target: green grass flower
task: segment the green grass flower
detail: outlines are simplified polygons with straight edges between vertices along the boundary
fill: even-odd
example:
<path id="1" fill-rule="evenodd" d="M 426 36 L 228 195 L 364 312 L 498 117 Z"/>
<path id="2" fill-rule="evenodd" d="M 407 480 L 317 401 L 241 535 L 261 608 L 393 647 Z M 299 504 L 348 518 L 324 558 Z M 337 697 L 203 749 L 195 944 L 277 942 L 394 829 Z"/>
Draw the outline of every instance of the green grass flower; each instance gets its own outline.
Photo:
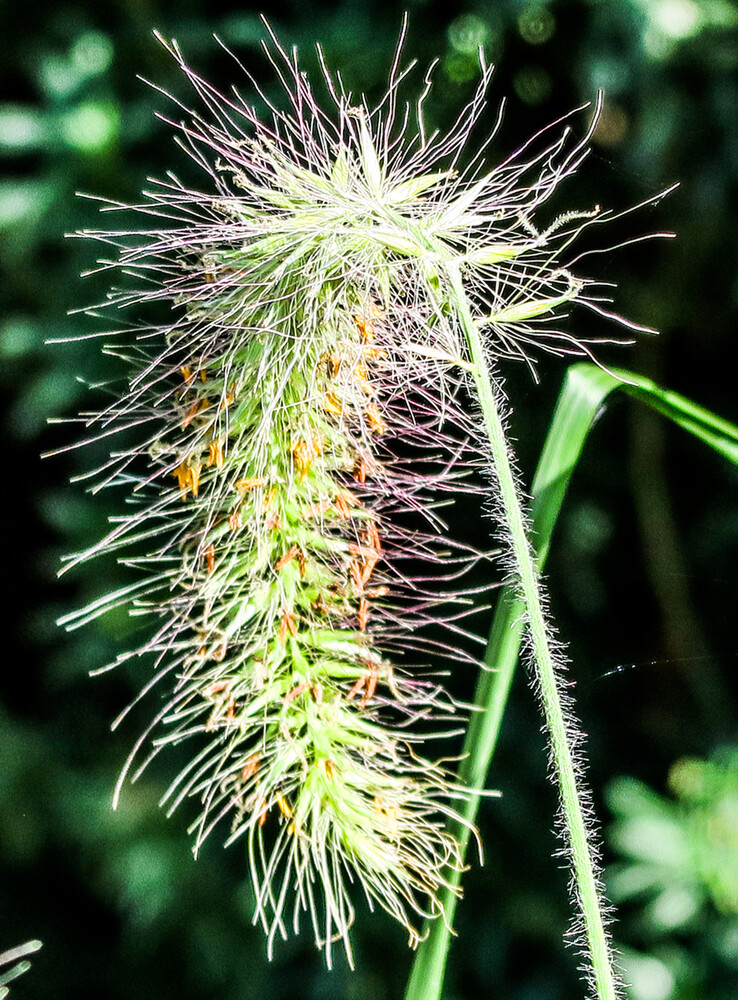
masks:
<path id="1" fill-rule="evenodd" d="M 111 551 L 136 570 L 138 581 L 66 619 L 73 627 L 123 604 L 150 622 L 145 641 L 127 656 L 151 655 L 165 703 L 137 744 L 122 779 L 147 744 L 146 763 L 169 745 L 190 741 L 194 756 L 166 794 L 168 809 L 193 796 L 202 806 L 193 830 L 196 850 L 222 819 L 248 847 L 258 909 L 270 946 L 306 913 L 329 962 L 335 940 L 351 955 L 352 885 L 399 920 L 415 945 L 419 918 L 444 915 L 437 895 L 464 861 L 446 825 L 458 798 L 468 795 L 428 753 L 429 739 L 458 724 L 458 708 L 431 674 L 410 665 L 436 646 L 421 631 L 439 603 L 460 602 L 446 617 L 452 631 L 469 606 L 454 580 L 482 555 L 448 539 L 436 507 L 449 492 L 478 489 L 468 475 L 489 462 L 483 421 L 461 404 L 462 392 L 476 392 L 481 361 L 469 348 L 469 325 L 483 338 L 490 362 L 507 355 L 529 360 L 529 345 L 560 352 L 587 351 L 557 325 L 562 308 L 577 300 L 602 312 L 603 292 L 565 263 L 569 246 L 582 229 L 607 217 L 599 208 L 568 213 L 539 229 L 535 214 L 586 156 L 586 140 L 574 140 L 570 129 L 547 131 L 490 171 L 478 155 L 460 171 L 469 135 L 484 108 L 490 70 L 483 65 L 479 90 L 449 133 L 426 135 L 421 108 L 400 103 L 399 50 L 385 96 L 376 108 L 354 103 L 325 69 L 332 107 L 324 111 L 296 60 L 273 39 L 267 50 L 286 91 L 288 109 L 269 107 L 265 121 L 239 93 L 220 94 L 186 65 L 175 43 L 166 45 L 196 91 L 200 110 L 182 106 L 177 139 L 206 177 L 203 190 L 192 190 L 169 173 L 137 209 L 153 228 L 85 233 L 116 249 L 116 258 L 100 266 L 139 276 L 140 289 L 112 292 L 108 305 L 134 315 L 115 347 L 130 369 L 127 389 L 86 420 L 94 437 L 122 433 L 125 443 L 98 472 L 97 486 L 123 486 L 130 504 L 99 543 L 69 560 L 72 566 Z M 466 660 L 452 634 L 442 653 Z M 417 576 L 416 560 L 427 560 L 429 569 Z"/>

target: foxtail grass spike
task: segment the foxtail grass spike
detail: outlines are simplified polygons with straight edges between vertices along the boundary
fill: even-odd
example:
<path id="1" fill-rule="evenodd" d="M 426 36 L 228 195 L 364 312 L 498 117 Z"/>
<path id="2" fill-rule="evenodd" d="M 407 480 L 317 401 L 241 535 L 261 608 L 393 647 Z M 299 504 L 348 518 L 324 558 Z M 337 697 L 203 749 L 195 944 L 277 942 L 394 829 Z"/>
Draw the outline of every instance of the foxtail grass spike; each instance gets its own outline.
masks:
<path id="1" fill-rule="evenodd" d="M 168 811 L 194 797 L 202 810 L 192 829 L 195 852 L 217 826 L 249 852 L 258 919 L 272 944 L 307 916 L 329 963 L 336 941 L 349 955 L 355 891 L 399 919 L 414 946 L 423 917 L 444 917 L 438 894 L 456 886 L 463 855 L 446 821 L 464 824 L 454 805 L 468 796 L 431 751 L 432 740 L 460 727 L 459 707 L 424 665 L 430 653 L 474 663 L 457 638 L 473 604 L 457 582 L 468 567 L 487 555 L 450 540 L 438 508 L 456 493 L 482 489 L 474 475 L 490 463 L 485 421 L 460 401 L 477 391 L 484 361 L 471 343 L 478 336 L 491 365 L 506 357 L 535 363 L 529 349 L 582 354 L 589 350 L 559 327 L 560 312 L 576 300 L 600 312 L 606 292 L 570 269 L 566 254 L 578 233 L 608 217 L 599 207 L 573 211 L 541 226 L 536 214 L 588 153 L 566 120 L 544 131 L 493 169 L 467 153 L 469 134 L 484 112 L 491 70 L 483 64 L 479 88 L 448 134 L 426 133 L 421 102 L 404 105 L 398 95 L 405 78 L 399 46 L 386 95 L 376 108 L 352 99 L 324 68 L 331 108 L 322 108 L 296 58 L 272 38 L 265 47 L 288 98 L 261 114 L 239 92 L 219 93 L 186 64 L 176 42 L 163 42 L 194 88 L 195 107 L 179 104 L 170 125 L 204 179 L 196 189 L 169 173 L 135 207 L 106 202 L 104 210 L 137 211 L 138 226 L 86 233 L 115 252 L 99 267 L 139 279 L 111 293 L 105 307 L 128 321 L 105 345 L 127 365 L 127 386 L 110 385 L 104 407 L 83 417 L 87 439 L 117 440 L 91 487 L 123 490 L 129 500 L 103 540 L 68 560 L 68 568 L 111 552 L 134 573 L 133 582 L 64 620 L 70 629 L 121 605 L 143 619 L 144 639 L 127 657 L 149 655 L 163 705 L 134 749 L 117 790 L 170 745 L 188 743 L 193 756 L 164 797 Z M 434 643 L 422 629 L 438 617 L 443 604 L 449 640 Z"/>

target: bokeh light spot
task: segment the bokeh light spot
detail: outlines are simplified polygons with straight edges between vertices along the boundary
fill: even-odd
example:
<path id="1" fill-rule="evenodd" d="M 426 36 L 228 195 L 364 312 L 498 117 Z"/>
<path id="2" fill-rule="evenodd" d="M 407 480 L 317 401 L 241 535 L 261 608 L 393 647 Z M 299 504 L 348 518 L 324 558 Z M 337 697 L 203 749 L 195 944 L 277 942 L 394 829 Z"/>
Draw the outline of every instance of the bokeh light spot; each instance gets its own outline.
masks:
<path id="1" fill-rule="evenodd" d="M 97 31 L 89 31 L 84 33 L 76 40 L 70 52 L 70 60 L 73 66 L 81 73 L 87 76 L 93 76 L 102 74 L 109 68 L 113 59 L 113 45 L 107 35 Z"/>
<path id="2" fill-rule="evenodd" d="M 540 45 L 550 40 L 556 29 L 556 22 L 552 13 L 545 7 L 534 5 L 525 8 L 518 18 L 518 29 L 523 40 L 532 45 Z"/>
<path id="3" fill-rule="evenodd" d="M 533 105 L 542 103 L 550 96 L 552 89 L 552 79 L 546 70 L 539 66 L 530 65 L 521 68 L 515 75 L 513 79 L 513 86 L 517 95 L 527 104 Z"/>
<path id="4" fill-rule="evenodd" d="M 448 79 L 455 83 L 465 83 L 478 77 L 479 73 L 479 63 L 477 59 L 471 56 L 457 52 L 451 52 L 444 57 L 443 64 L 443 70 Z"/>
<path id="5" fill-rule="evenodd" d="M 84 102 L 65 115 L 62 121 L 62 130 L 65 141 L 69 146 L 84 152 L 99 152 L 111 143 L 118 131 L 118 118 L 115 106 L 98 102 Z"/>
<path id="6" fill-rule="evenodd" d="M 44 121 L 40 113 L 32 108 L 26 108 L 18 106 L 7 105 L 0 109 L 0 148 L 9 151 L 21 151 L 36 148 L 42 145 L 46 136 L 46 130 Z"/>
<path id="7" fill-rule="evenodd" d="M 472 14 L 458 16 L 450 25 L 447 30 L 448 39 L 451 46 L 456 52 L 467 55 L 476 55 L 480 46 L 484 46 L 489 40 L 491 32 L 488 23 L 477 16 Z"/>
<path id="8" fill-rule="evenodd" d="M 653 7 L 653 19 L 663 33 L 675 39 L 687 38 L 697 33 L 700 23 L 700 11 L 698 5 L 692 0 L 659 0 Z"/>

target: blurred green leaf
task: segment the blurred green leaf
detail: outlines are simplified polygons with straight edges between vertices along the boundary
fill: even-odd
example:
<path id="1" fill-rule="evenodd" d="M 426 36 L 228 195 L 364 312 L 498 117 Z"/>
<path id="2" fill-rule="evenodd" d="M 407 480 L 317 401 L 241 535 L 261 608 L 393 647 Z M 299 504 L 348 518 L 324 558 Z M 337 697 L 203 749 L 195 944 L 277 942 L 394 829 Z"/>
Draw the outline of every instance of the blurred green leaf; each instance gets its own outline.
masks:
<path id="1" fill-rule="evenodd" d="M 94 101 L 90 100 L 82 103 L 66 112 L 61 121 L 61 129 L 65 142 L 73 149 L 89 154 L 102 152 L 118 138 L 120 127 L 120 119 L 118 110 L 112 102 Z"/>
<path id="2" fill-rule="evenodd" d="M 607 870 L 607 885 L 614 902 L 630 902 L 623 925 L 650 954 L 625 951 L 625 967 L 634 974 L 635 1000 L 647 1000 L 650 995 L 646 981 L 639 982 L 637 973 L 662 966 L 670 976 L 656 976 L 657 981 L 672 981 L 664 997 L 692 997 L 690 990 L 698 973 L 698 964 L 688 956 L 712 949 L 729 968 L 738 970 L 738 920 L 725 920 L 723 915 L 735 916 L 738 911 L 738 749 L 720 748 L 710 759 L 682 758 L 671 769 L 669 783 L 674 795 L 664 796 L 631 777 L 616 778 L 607 787 L 607 802 L 615 817 L 607 832 L 608 844 L 621 858 Z M 657 948 L 657 941 L 668 946 L 679 934 L 687 949 Z"/>
<path id="3" fill-rule="evenodd" d="M 32 106 L 26 106 L 5 104 L 0 107 L 0 152 L 9 153 L 28 152 L 40 149 L 48 139 L 48 129 L 45 115 L 40 111 Z"/>
<path id="4" fill-rule="evenodd" d="M 41 180 L 20 180 L 16 181 L 0 181 L 0 229 L 6 229 L 28 224 L 38 219 L 47 211 L 54 199 L 56 193 L 54 185 L 50 182 Z"/>
<path id="5" fill-rule="evenodd" d="M 30 317 L 19 315 L 10 317 L 0 324 L 0 355 L 8 360 L 19 358 L 38 348 L 42 344 L 42 339 L 39 335 L 36 325 Z"/>

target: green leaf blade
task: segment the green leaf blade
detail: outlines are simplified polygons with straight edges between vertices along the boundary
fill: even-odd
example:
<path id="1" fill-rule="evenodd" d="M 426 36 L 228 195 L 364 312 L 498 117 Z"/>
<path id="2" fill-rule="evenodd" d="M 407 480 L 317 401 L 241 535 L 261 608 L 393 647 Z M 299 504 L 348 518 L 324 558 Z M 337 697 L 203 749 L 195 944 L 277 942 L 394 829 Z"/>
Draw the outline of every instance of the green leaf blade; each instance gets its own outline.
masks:
<path id="1" fill-rule="evenodd" d="M 539 570 L 545 565 L 553 532 L 571 479 L 588 437 L 612 391 L 618 389 L 655 410 L 738 466 L 738 426 L 675 392 L 660 387 L 651 380 L 625 370 L 608 371 L 588 362 L 570 366 L 556 405 L 534 477 L 530 512 L 533 539 Z M 524 605 L 511 588 L 505 587 L 500 594 L 484 659 L 486 669 L 480 675 L 474 700 L 475 707 L 467 731 L 459 772 L 460 781 L 473 788 L 483 789 L 495 749 L 522 642 Z M 426 927 L 427 935 L 418 950 L 404 1000 L 440 1000 L 452 933 L 442 920 L 431 920 Z M 457 900 L 450 887 L 442 898 L 448 924 L 452 926 Z M 474 824 L 481 794 L 468 801 L 463 814 L 468 824 Z M 467 827 L 455 831 L 460 842 L 466 847 L 470 835 Z M 460 881 L 459 877 L 448 880 L 455 889 Z"/>

